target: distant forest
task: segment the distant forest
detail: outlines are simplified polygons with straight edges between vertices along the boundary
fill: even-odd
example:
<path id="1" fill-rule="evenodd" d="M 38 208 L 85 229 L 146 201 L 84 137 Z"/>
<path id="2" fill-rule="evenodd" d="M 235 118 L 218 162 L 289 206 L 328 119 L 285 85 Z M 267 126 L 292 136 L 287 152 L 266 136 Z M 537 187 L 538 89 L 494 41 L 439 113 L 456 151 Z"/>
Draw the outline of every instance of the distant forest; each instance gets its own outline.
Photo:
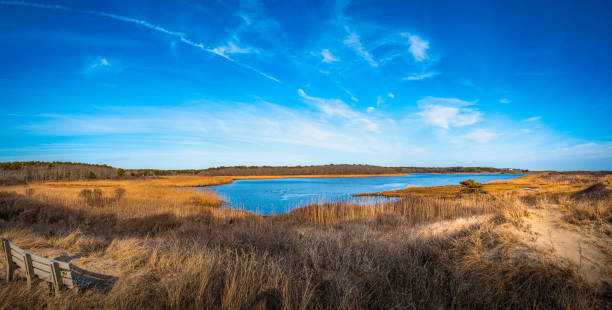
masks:
<path id="1" fill-rule="evenodd" d="M 284 175 L 312 175 L 335 174 L 340 175 L 363 174 L 425 173 L 512 173 L 527 172 L 528 170 L 504 168 L 478 167 L 390 167 L 351 164 L 303 166 L 245 166 L 217 167 L 205 169 L 177 170 L 133 169 L 127 169 L 117 168 L 106 165 L 66 162 L 49 162 L 32 161 L 28 162 L 10 162 L 0 163 L 0 185 L 16 185 L 34 181 L 74 180 L 89 179 L 106 179 L 152 177 L 174 175 L 226 176 Z"/>
<path id="2" fill-rule="evenodd" d="M 30 161 L 28 162 L 10 162 L 0 163 L 0 185 L 15 185 L 22 184 L 33 181 L 75 180 L 86 179 L 95 179 L 99 178 L 104 179 L 117 178 L 119 169 L 106 165 L 101 165 L 66 162 L 48 162 Z"/>
<path id="3" fill-rule="evenodd" d="M 448 167 L 444 168 L 412 167 L 388 167 L 369 165 L 332 164 L 328 165 L 308 166 L 240 166 L 211 168 L 200 171 L 199 175 L 213 176 L 218 175 L 232 176 L 243 175 L 311 175 L 334 174 L 343 175 L 358 174 L 384 174 L 407 173 L 450 173 L 489 172 L 500 173 L 519 172 L 524 170 L 503 169 L 484 167 Z"/>

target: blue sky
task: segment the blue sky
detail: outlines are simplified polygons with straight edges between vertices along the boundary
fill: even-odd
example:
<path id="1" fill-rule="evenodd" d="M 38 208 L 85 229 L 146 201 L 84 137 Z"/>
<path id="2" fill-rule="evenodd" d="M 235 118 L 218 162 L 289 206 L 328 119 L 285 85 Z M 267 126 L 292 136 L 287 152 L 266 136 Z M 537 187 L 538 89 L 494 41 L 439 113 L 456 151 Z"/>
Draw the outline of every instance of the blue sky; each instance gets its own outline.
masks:
<path id="1" fill-rule="evenodd" d="M 45 2 L 0 1 L 0 161 L 27 160 L 53 160 L 103 163 L 126 168 L 201 168 L 223 165 L 294 165 L 338 163 L 365 163 L 383 165 L 438 166 L 470 165 L 540 169 L 612 169 L 612 57 L 612 4 L 608 1 L 306 1 L 183 1 L 163 2 L 141 1 L 67 1 Z"/>

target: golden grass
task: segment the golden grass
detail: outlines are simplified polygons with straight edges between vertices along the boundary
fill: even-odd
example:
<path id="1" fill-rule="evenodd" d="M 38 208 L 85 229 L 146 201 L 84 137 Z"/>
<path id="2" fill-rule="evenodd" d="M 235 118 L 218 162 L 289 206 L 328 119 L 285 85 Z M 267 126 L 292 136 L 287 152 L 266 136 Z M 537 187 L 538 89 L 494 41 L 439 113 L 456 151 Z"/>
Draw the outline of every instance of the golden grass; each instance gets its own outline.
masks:
<path id="1" fill-rule="evenodd" d="M 213 186 L 232 182 L 237 179 L 266 179 L 289 178 L 324 177 L 362 177 L 367 175 L 314 175 L 304 176 L 299 175 L 295 176 L 255 176 L 233 177 L 214 176 L 210 177 L 194 176 L 171 176 L 147 179 L 105 180 L 70 181 L 35 183 L 29 185 L 9 186 L 3 188 L 4 190 L 27 196 L 36 201 L 48 203 L 74 210 L 86 208 L 88 212 L 95 214 L 111 214 L 121 219 L 171 214 L 178 217 L 195 216 L 201 214 L 202 209 L 213 209 L 221 206 L 222 200 L 214 192 L 207 190 L 194 190 L 193 187 Z M 98 189 L 102 191 L 102 197 L 107 201 L 98 208 L 89 208 L 83 198 L 78 196 L 82 190 Z M 208 210 L 222 217 L 226 217 L 232 211 Z M 126 191 L 119 199 L 113 200 L 116 189 L 122 189 Z M 245 212 L 235 211 L 237 215 Z M 377 176 L 391 176 L 389 175 L 373 175 Z"/>
<path id="2" fill-rule="evenodd" d="M 558 199 L 572 188 L 584 189 L 589 182 L 562 184 L 565 179 L 530 177 L 522 180 L 488 184 L 490 194 L 460 194 L 453 188 L 407 191 L 397 201 L 364 205 L 333 203 L 306 206 L 281 215 L 263 217 L 245 212 L 217 208 L 220 202 L 216 194 L 184 188 L 231 182 L 235 177 L 169 177 L 141 180 L 109 180 L 43 183 L 2 188 L 0 192 L 0 235 L 35 253 L 68 253 L 93 262 L 82 268 L 118 276 L 117 282 L 109 288 L 92 290 L 81 293 L 68 291 L 52 297 L 44 284 L 29 290 L 23 282 L 0 283 L 0 309 L 42 308 L 59 309 L 101 308 L 106 309 L 254 309 L 467 308 L 494 309 L 499 308 L 592 309 L 606 305 L 593 286 L 585 281 L 573 266 L 559 266 L 526 246 L 504 226 L 521 226 L 528 205 L 533 207 L 545 199 Z M 482 216 L 494 219 L 462 228 L 450 234 L 427 236 L 415 233 L 415 228 L 427 230 L 438 221 Z M 78 194 L 85 189 L 100 189 L 105 199 L 100 207 L 88 205 Z M 545 188 L 547 194 L 519 189 L 527 185 Z M 126 189 L 121 198 L 115 200 L 117 188 Z M 0 277 L 4 277 L 4 261 L 0 260 Z M 596 219 L 605 219 L 606 213 L 599 212 Z"/>
<path id="3" fill-rule="evenodd" d="M 342 222 L 379 217 L 388 214 L 395 214 L 405 218 L 407 222 L 413 225 L 435 221 L 500 212 L 504 204 L 509 202 L 487 196 L 470 195 L 461 199 L 450 199 L 443 197 L 425 197 L 409 195 L 397 201 L 387 202 L 374 202 L 363 204 L 331 203 L 322 203 L 292 210 L 290 214 L 304 218 L 309 222 L 321 226 Z"/>
<path id="4" fill-rule="evenodd" d="M 496 180 L 483 184 L 482 190 L 488 194 L 494 195 L 517 194 L 521 195 L 570 193 L 579 190 L 583 189 L 588 185 L 598 182 L 611 182 L 612 178 L 612 174 L 602 175 L 581 175 L 577 176 L 567 175 L 561 175 L 548 172 L 549 173 L 532 174 L 507 180 Z M 454 198 L 463 196 L 461 185 L 444 185 L 446 186 L 423 187 L 413 186 L 402 189 L 377 193 L 370 193 L 358 194 L 354 196 L 374 196 L 401 197 L 413 195 L 428 197 L 443 197 Z"/>
<path id="5" fill-rule="evenodd" d="M 42 183 L 33 184 L 26 186 L 15 186 L 4 188 L 8 191 L 28 196 L 33 200 L 43 203 L 49 203 L 55 206 L 60 206 L 72 210 L 87 209 L 87 212 L 94 214 L 111 214 L 121 219 L 136 218 L 166 214 L 170 214 L 180 217 L 184 217 L 199 214 L 203 208 L 210 209 L 219 207 L 222 202 L 214 192 L 208 191 L 199 191 L 166 185 L 155 178 L 151 180 L 137 180 L 113 181 L 109 180 Z M 102 190 L 102 197 L 107 201 L 99 207 L 88 206 L 85 200 L 79 196 L 82 190 L 97 189 Z M 126 191 L 120 199 L 116 199 L 115 189 L 122 189 Z M 180 180 L 170 184 L 183 184 L 190 181 Z M 209 183 L 224 181 L 212 177 Z"/>

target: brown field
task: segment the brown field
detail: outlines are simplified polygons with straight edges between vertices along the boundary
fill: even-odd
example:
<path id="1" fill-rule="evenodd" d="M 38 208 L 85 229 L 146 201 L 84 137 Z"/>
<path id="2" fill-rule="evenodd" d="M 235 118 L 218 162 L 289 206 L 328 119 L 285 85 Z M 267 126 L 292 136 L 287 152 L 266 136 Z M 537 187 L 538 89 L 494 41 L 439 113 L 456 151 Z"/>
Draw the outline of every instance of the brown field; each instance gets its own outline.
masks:
<path id="1" fill-rule="evenodd" d="M 480 193 L 466 194 L 460 186 L 404 189 L 380 194 L 399 197 L 397 201 L 363 206 L 335 203 L 312 205 L 274 216 L 261 216 L 242 211 L 218 209 L 222 202 L 212 191 L 198 192 L 185 187 L 223 184 L 242 177 L 214 177 L 182 176 L 147 179 L 55 182 L 0 187 L 0 235 L 31 252 L 51 258 L 65 259 L 84 269 L 116 277 L 114 284 L 81 292 L 65 291 L 55 297 L 44 282 L 29 290 L 23 280 L 0 284 L 0 309 L 76 309 L 89 308 L 122 309 L 214 308 L 227 309 L 331 309 L 388 308 L 569 309 L 599 309 L 612 307 L 612 175 L 603 173 L 545 173 L 484 185 Z M 1 259 L 0 276 L 5 277 L 5 261 Z"/>

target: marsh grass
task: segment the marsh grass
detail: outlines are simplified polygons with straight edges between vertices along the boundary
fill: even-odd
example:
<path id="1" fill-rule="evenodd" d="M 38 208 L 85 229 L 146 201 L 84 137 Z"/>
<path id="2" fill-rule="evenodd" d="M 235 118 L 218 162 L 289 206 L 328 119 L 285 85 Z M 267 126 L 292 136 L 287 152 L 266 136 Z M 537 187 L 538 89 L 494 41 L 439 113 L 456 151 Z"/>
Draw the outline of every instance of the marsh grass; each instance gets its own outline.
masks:
<path id="1" fill-rule="evenodd" d="M 11 187 L 0 193 L 0 235 L 35 253 L 50 248 L 59 249 L 103 263 L 101 268 L 118 276 L 117 282 L 107 290 L 91 290 L 81 293 L 67 291 L 58 296 L 50 296 L 48 288 L 40 284 L 30 291 L 23 282 L 0 283 L 0 309 L 44 308 L 57 309 L 101 308 L 106 309 L 363 309 L 445 308 L 506 309 L 592 309 L 601 304 L 593 287 L 583 280 L 572 266 L 558 266 L 522 244 L 504 225 L 520 226 L 525 206 L 532 201 L 516 193 L 464 195 L 453 198 L 406 195 L 396 201 L 369 204 L 331 203 L 316 204 L 296 209 L 284 214 L 266 217 L 235 210 L 219 209 L 220 201 L 215 194 L 177 187 L 186 184 L 202 185 L 202 177 L 176 180 L 68 182 Z M 476 217 L 490 215 L 494 220 L 475 223 L 452 233 L 425 236 L 415 233 L 415 229 L 427 230 L 437 221 Z M 93 207 L 84 202 L 78 193 L 99 188 L 104 201 L 101 206 Z M 120 196 L 116 191 L 119 187 L 126 190 Z M 211 183 L 226 180 L 210 178 Z M 30 195 L 25 195 L 29 188 L 35 191 Z M 2 264 L 0 276 L 5 276 Z"/>
<path id="2" fill-rule="evenodd" d="M 341 222 L 376 217 L 385 214 L 396 214 L 405 218 L 409 224 L 413 225 L 442 220 L 486 214 L 501 210 L 503 203 L 507 203 L 500 199 L 489 196 L 467 196 L 462 199 L 433 198 L 410 195 L 396 201 L 367 203 L 363 204 L 334 202 L 314 204 L 306 207 L 296 209 L 290 212 L 312 223 L 319 225 L 326 225 Z"/>

